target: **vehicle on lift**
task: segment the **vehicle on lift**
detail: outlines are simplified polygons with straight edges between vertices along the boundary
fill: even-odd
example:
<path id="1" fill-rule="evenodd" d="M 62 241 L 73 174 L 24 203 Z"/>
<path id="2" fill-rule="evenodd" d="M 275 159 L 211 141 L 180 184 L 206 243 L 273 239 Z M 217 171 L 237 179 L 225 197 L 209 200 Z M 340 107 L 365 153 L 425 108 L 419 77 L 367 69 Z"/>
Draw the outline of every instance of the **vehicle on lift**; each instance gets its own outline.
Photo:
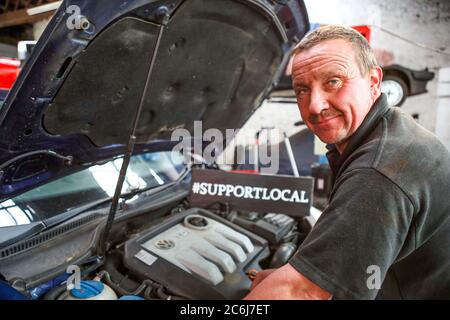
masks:
<path id="1" fill-rule="evenodd" d="M 383 67 L 383 71 L 382 92 L 386 93 L 388 100 L 388 104 L 392 106 L 401 106 L 405 101 L 407 97 L 416 95 L 428 92 L 426 88 L 427 83 L 434 78 L 434 73 L 427 70 L 427 68 L 423 70 L 414 70 L 395 64 L 389 66 Z"/>
<path id="2" fill-rule="evenodd" d="M 10 89 L 16 78 L 20 70 L 20 63 L 21 62 L 16 59 L 3 57 L 0 57 L 0 89 Z"/>
<path id="3" fill-rule="evenodd" d="M 6 57 L 0 57 L 0 108 L 2 104 L 17 78 L 20 72 L 22 66 L 31 53 L 36 41 L 19 41 L 17 48 L 18 50 L 18 59 Z"/>

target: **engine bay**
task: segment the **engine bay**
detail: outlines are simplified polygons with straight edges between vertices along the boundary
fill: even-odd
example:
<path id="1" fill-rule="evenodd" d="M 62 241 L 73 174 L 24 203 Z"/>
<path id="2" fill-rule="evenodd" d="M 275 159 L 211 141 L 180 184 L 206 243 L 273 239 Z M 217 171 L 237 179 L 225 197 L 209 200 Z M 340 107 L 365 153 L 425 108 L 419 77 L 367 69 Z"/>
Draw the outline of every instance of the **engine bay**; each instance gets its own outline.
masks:
<path id="1" fill-rule="evenodd" d="M 165 221 L 153 230 L 149 230 L 138 237 L 127 241 L 124 246 L 124 255 L 123 262 L 125 266 L 134 277 L 143 281 L 149 278 L 183 296 L 198 299 L 234 299 L 244 295 L 246 290 L 250 287 L 251 281 L 247 275 L 250 270 L 258 268 L 258 262 L 268 255 L 268 244 L 266 240 L 206 210 L 194 208 L 185 211 Z"/>
<path id="2" fill-rule="evenodd" d="M 23 278 L 12 281 L 13 287 L 27 298 L 51 300 L 120 300 L 157 299 L 169 300 L 176 299 L 241 299 L 249 292 L 253 279 L 258 272 L 263 269 L 280 267 L 287 262 L 312 228 L 314 220 L 311 216 L 297 217 L 274 213 L 240 212 L 221 207 L 214 209 L 192 208 L 181 205 L 137 231 L 123 236 L 118 228 L 114 230 L 115 240 L 101 259 L 87 259 L 51 279 L 30 287 Z"/>

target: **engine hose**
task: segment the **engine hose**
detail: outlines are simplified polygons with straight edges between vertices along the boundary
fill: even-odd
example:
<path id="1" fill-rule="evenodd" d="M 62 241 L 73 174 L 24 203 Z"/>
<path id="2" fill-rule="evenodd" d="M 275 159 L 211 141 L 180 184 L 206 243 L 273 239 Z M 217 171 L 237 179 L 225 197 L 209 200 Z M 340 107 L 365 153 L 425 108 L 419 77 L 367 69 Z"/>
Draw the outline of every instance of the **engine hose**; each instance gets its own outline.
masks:
<path id="1" fill-rule="evenodd" d="M 117 266 L 120 266 L 123 259 L 122 253 L 116 252 L 112 252 L 108 257 L 105 262 L 103 270 L 107 271 L 109 274 L 111 279 L 116 282 L 117 285 L 126 290 L 130 292 L 135 290 L 141 284 L 131 279 L 118 270 Z"/>
<path id="2" fill-rule="evenodd" d="M 164 291 L 162 286 L 158 287 L 156 291 L 156 295 L 160 298 L 164 300 L 169 300 L 170 298 L 170 296 L 164 293 Z"/>
<path id="3" fill-rule="evenodd" d="M 60 295 L 57 297 L 57 300 L 64 300 L 70 295 L 69 291 L 65 290 L 67 291 L 65 291 Z"/>
<path id="4" fill-rule="evenodd" d="M 82 272 L 82 276 L 87 275 L 88 275 L 94 272 L 98 269 L 103 266 L 104 262 L 100 260 L 90 265 L 83 270 Z"/>
<path id="5" fill-rule="evenodd" d="M 50 290 L 43 296 L 43 300 L 59 300 L 60 296 L 66 291 L 67 291 L 67 285 L 64 283 Z"/>
<path id="6" fill-rule="evenodd" d="M 154 288 L 152 287 L 147 287 L 144 293 L 144 297 L 146 300 L 150 300 L 161 301 L 161 298 L 154 298 L 152 295 L 153 290 L 154 292 Z"/>
<path id="7" fill-rule="evenodd" d="M 161 286 L 159 286 L 156 291 L 156 295 L 161 299 L 166 300 L 186 300 L 186 298 L 179 296 L 173 295 L 169 295 L 164 292 L 164 288 Z"/>
<path id="8" fill-rule="evenodd" d="M 280 246 L 275 252 L 270 263 L 269 268 L 278 268 L 282 266 L 287 263 L 290 258 L 295 252 L 297 248 L 295 244 L 291 242 L 287 242 L 280 245 Z"/>
<path id="9" fill-rule="evenodd" d="M 153 289 L 152 288 L 153 284 L 152 281 L 148 280 L 144 280 L 138 288 L 131 292 L 126 290 L 112 280 L 109 273 L 107 271 L 103 270 L 97 275 L 99 276 L 101 280 L 104 276 L 106 284 L 108 285 L 121 295 L 131 295 L 136 296 L 142 294 L 143 291 L 147 288 Z"/>
<path id="10" fill-rule="evenodd" d="M 103 278 L 107 285 L 108 285 L 114 290 L 121 295 L 131 295 L 135 296 L 140 295 L 144 292 L 144 297 L 149 300 L 153 300 L 151 294 L 156 286 L 156 295 L 159 299 L 168 300 L 186 300 L 186 298 L 175 294 L 171 294 L 169 295 L 165 293 L 162 286 L 148 279 L 144 280 L 138 288 L 131 292 L 126 290 L 112 280 L 110 275 L 107 270 L 103 270 L 98 273 L 97 277 L 101 279 Z"/>
<path id="11" fill-rule="evenodd" d="M 144 296 L 146 300 L 155 300 L 151 297 L 151 293 L 153 288 L 151 287 L 147 287 L 144 293 Z"/>

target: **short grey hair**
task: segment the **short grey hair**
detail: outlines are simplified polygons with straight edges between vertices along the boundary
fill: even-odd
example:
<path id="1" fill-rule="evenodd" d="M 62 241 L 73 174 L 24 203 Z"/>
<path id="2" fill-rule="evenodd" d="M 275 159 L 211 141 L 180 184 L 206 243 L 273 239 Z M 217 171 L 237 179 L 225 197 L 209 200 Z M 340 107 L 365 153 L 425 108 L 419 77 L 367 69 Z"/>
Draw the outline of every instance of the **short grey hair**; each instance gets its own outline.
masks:
<path id="1" fill-rule="evenodd" d="M 355 58 L 360 70 L 362 76 L 365 76 L 371 70 L 378 65 L 373 51 L 366 39 L 357 31 L 351 28 L 342 26 L 332 25 L 326 25 L 318 28 L 307 34 L 296 46 L 292 54 L 294 56 L 299 53 L 311 48 L 322 42 L 329 40 L 343 39 L 352 45 L 355 53 Z"/>

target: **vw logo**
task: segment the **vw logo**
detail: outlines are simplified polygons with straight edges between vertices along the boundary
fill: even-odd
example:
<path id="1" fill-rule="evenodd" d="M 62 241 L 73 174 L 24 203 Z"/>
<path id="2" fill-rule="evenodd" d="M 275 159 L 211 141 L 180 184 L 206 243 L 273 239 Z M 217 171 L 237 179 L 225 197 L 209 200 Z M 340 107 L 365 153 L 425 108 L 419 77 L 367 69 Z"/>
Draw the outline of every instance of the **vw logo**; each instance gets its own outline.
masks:
<path id="1" fill-rule="evenodd" d="M 170 240 L 158 240 L 155 244 L 155 245 L 157 248 L 165 250 L 174 248 L 175 246 L 175 245 L 174 241 Z"/>

